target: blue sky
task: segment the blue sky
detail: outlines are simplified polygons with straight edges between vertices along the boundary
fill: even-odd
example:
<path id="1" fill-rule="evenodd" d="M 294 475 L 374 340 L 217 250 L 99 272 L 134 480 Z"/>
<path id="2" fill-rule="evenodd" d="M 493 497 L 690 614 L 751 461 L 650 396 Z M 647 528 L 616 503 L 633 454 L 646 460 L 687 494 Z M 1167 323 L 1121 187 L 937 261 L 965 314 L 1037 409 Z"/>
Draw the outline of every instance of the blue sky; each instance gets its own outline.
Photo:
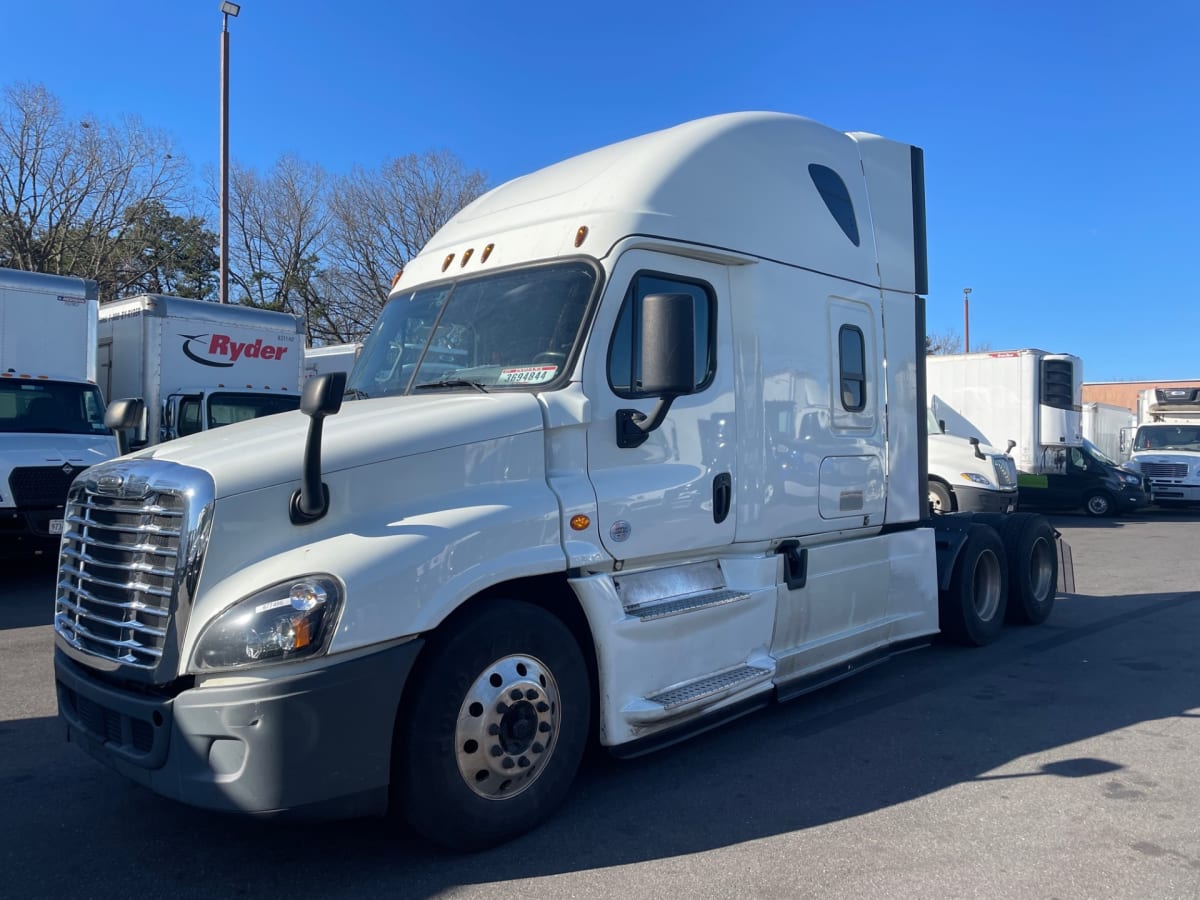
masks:
<path id="1" fill-rule="evenodd" d="M 338 173 L 407 153 L 445 148 L 498 183 L 581 151 L 704 115 L 752 108 L 803 114 L 845 131 L 864 129 L 925 149 L 930 263 L 929 330 L 963 333 L 963 288 L 969 286 L 972 348 L 1039 348 L 1082 356 L 1086 381 L 1200 378 L 1199 226 L 1200 6 L 1195 0 L 1018 2 L 678 2 L 401 3 L 378 0 L 246 0 L 231 27 L 231 155 L 237 162 L 265 169 L 287 152 Z M 71 115 L 115 118 L 130 112 L 173 136 L 201 176 L 219 161 L 219 0 L 41 0 L 37 3 L 4 3 L 0 85 L 40 81 L 62 100 Z"/>

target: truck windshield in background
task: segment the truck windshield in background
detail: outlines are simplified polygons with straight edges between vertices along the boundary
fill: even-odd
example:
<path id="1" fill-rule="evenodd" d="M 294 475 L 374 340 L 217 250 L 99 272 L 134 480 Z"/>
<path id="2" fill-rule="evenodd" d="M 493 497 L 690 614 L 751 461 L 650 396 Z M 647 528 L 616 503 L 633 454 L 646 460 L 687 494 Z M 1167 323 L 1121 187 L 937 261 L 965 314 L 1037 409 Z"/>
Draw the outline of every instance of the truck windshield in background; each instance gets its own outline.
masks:
<path id="1" fill-rule="evenodd" d="M 401 395 L 425 388 L 469 384 L 501 388 L 545 385 L 562 375 L 578 338 L 598 277 L 592 264 L 579 260 L 563 264 L 529 267 L 430 286 L 392 297 L 365 343 L 346 390 L 357 398 Z"/>
<path id="2" fill-rule="evenodd" d="M 245 393 L 219 392 L 208 395 L 207 400 L 209 428 L 214 428 L 261 417 L 299 409 L 300 399 L 299 395 L 276 395 Z M 186 397 L 179 403 L 179 436 L 186 436 L 203 430 L 201 411 L 202 397 Z"/>
<path id="3" fill-rule="evenodd" d="M 45 380 L 29 381 L 0 380 L 0 432 L 15 433 L 109 434 L 103 420 L 105 406 L 98 388 L 93 385 Z"/>
<path id="4" fill-rule="evenodd" d="M 1160 425 L 1146 425 L 1138 428 L 1133 447 L 1134 451 L 1157 450 L 1175 450 L 1200 451 L 1200 425 L 1181 425 L 1164 424 Z"/>

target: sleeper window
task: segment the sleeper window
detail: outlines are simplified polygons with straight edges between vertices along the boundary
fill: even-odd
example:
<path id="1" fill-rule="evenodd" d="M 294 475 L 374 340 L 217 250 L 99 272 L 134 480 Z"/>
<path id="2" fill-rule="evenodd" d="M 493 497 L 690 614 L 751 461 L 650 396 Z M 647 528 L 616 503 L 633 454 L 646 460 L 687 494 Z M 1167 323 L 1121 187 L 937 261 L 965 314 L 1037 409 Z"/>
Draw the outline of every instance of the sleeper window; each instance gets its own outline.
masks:
<path id="1" fill-rule="evenodd" d="M 866 385 L 864 339 L 861 330 L 853 326 L 842 326 L 839 331 L 840 391 L 842 406 L 848 411 L 853 412 L 862 411 L 865 407 Z"/>

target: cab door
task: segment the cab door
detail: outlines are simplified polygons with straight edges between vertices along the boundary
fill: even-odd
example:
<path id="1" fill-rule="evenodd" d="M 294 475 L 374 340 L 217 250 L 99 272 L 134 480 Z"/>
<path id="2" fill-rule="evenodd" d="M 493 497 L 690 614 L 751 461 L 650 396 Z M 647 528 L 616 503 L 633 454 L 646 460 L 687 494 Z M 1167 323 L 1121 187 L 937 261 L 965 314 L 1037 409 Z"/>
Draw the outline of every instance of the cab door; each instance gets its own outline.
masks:
<path id="1" fill-rule="evenodd" d="M 633 249 L 622 255 L 608 283 L 585 358 L 583 380 L 592 408 L 587 427 L 588 471 L 597 499 L 599 535 L 607 551 L 620 560 L 677 555 L 696 555 L 730 544 L 734 537 L 736 426 L 728 277 L 725 267 L 709 262 Z M 650 415 L 659 399 L 641 391 L 639 359 L 643 340 L 640 316 L 641 301 L 650 294 L 690 295 L 695 317 L 695 377 L 692 391 L 675 399 L 663 423 L 638 446 L 619 446 L 617 421 L 623 409 Z"/>

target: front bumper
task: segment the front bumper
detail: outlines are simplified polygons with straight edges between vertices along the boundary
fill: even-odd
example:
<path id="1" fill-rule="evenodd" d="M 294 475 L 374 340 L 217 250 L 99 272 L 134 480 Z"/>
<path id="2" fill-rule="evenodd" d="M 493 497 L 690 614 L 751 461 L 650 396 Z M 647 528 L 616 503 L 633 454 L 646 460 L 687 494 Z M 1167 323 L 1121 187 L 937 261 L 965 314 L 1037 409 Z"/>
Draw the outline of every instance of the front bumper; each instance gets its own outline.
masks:
<path id="1" fill-rule="evenodd" d="M 1118 509 L 1127 511 L 1144 507 L 1151 503 L 1151 495 L 1140 488 L 1125 487 L 1115 493 L 1115 501 Z"/>
<path id="2" fill-rule="evenodd" d="M 1150 488 L 1154 502 L 1164 501 L 1182 503 L 1200 503 L 1200 485 L 1193 485 L 1167 481 L 1158 481 L 1150 479 Z"/>
<path id="3" fill-rule="evenodd" d="M 1005 513 L 1014 511 L 1017 507 L 1018 497 L 1018 489 L 1000 490 L 995 490 L 963 485 L 957 485 L 953 487 L 959 512 L 996 512 Z"/>
<path id="4" fill-rule="evenodd" d="M 62 505 L 55 508 L 37 509 L 7 507 L 0 509 L 0 554 L 4 554 L 6 550 L 20 553 L 27 550 L 39 553 L 57 552 L 61 541 L 61 527 L 64 513 Z M 56 533 L 51 532 L 52 524 L 56 520 L 60 530 Z"/>
<path id="5" fill-rule="evenodd" d="M 394 725 L 401 693 L 422 641 L 414 639 L 370 654 L 292 674 L 284 666 L 252 673 L 265 680 L 232 686 L 187 688 L 171 697 L 152 697 L 102 683 L 88 670 L 56 649 L 55 662 L 59 714 L 70 740 L 103 763 L 161 795 L 204 809 L 262 815 L 292 814 L 306 818 L 345 817 L 386 812 Z"/>

